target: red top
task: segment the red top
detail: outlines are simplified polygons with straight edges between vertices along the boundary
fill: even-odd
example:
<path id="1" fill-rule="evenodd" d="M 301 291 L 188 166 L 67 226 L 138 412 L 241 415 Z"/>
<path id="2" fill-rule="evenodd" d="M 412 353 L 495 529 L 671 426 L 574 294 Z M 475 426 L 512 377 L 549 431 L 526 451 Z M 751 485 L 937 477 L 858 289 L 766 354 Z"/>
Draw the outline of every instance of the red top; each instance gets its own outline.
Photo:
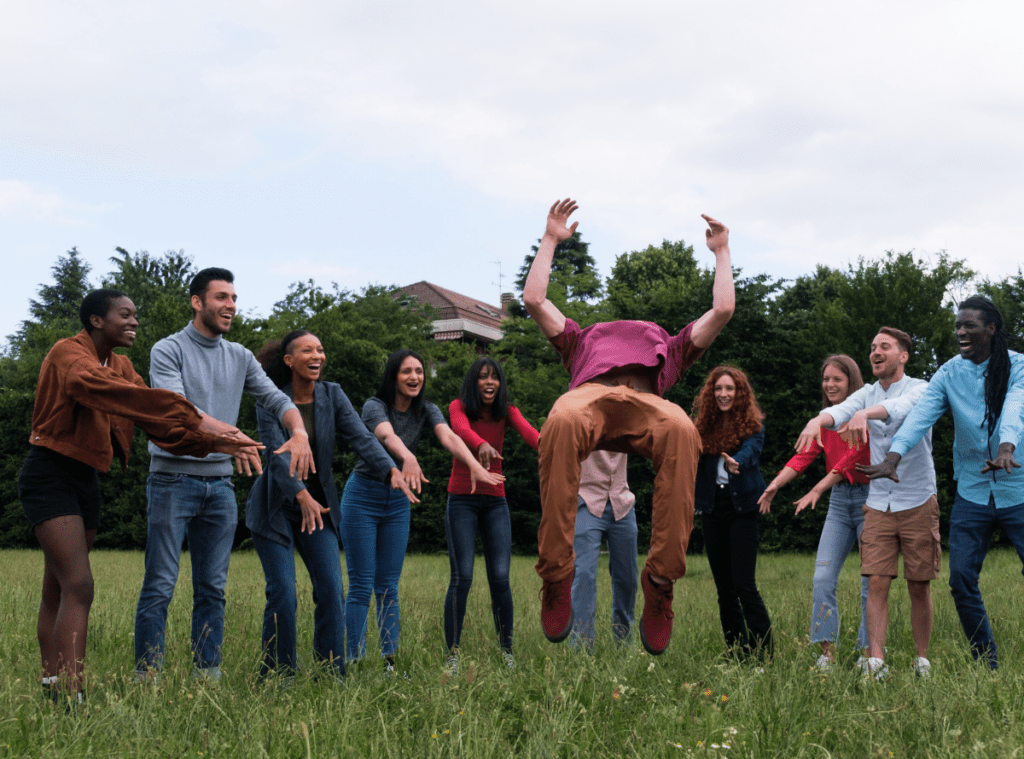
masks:
<path id="1" fill-rule="evenodd" d="M 822 429 L 823 448 L 814 442 L 806 452 L 798 452 L 784 465 L 801 473 L 823 449 L 825 453 L 826 465 L 830 473 L 836 472 L 842 475 L 848 482 L 856 484 L 869 484 L 869 479 L 854 468 L 856 464 L 870 465 L 870 447 L 866 440 L 858 450 L 848 446 L 836 431 L 829 429 Z"/>
<path id="2" fill-rule="evenodd" d="M 474 455 L 485 441 L 501 454 L 505 432 L 509 425 L 519 434 L 526 443 L 536 450 L 538 446 L 539 434 L 522 415 L 515 406 L 510 405 L 504 419 L 497 421 L 486 421 L 482 419 L 470 422 L 459 399 L 451 401 L 449 408 L 451 428 L 463 440 Z M 455 458 L 447 491 L 452 494 L 467 495 L 471 493 L 472 483 L 468 466 Z M 495 486 L 479 483 L 474 494 L 505 497 L 504 483 Z M 491 458 L 489 472 L 501 474 L 501 459 Z"/>
<path id="3" fill-rule="evenodd" d="M 637 364 L 658 369 L 657 394 L 662 396 L 694 362 L 703 355 L 704 349 L 696 347 L 690 339 L 693 323 L 689 324 L 676 336 L 671 335 L 659 325 L 649 322 L 627 320 L 598 323 L 582 329 L 573 319 L 566 318 L 564 331 L 550 339 L 571 375 L 570 390 L 610 370 L 631 364 Z"/>

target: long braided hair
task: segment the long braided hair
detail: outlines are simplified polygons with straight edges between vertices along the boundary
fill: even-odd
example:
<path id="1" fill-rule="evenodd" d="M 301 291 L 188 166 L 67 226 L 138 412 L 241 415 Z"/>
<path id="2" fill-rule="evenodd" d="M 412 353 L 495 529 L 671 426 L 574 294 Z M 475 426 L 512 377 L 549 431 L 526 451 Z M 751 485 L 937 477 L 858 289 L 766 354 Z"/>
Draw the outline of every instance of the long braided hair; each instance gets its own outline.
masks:
<path id="1" fill-rule="evenodd" d="M 985 377 L 985 397 L 986 419 L 989 438 L 994 433 L 996 425 L 1001 414 L 1010 379 L 1010 358 L 1008 353 L 1012 338 L 1005 328 L 1002 314 L 992 301 L 980 296 L 972 296 L 958 304 L 958 310 L 970 309 L 978 311 L 981 315 L 985 326 L 995 324 L 995 331 L 992 338 L 989 362 Z"/>

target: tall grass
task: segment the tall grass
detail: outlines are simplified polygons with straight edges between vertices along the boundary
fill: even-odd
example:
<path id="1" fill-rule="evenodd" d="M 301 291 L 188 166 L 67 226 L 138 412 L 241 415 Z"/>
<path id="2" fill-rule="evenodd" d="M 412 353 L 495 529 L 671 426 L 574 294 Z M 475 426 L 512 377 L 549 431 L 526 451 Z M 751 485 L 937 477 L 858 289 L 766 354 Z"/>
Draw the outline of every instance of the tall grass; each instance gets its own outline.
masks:
<path id="1" fill-rule="evenodd" d="M 168 620 L 167 672 L 159 685 L 133 683 L 133 619 L 143 568 L 142 554 L 96 552 L 92 560 L 97 583 L 87 657 L 89 688 L 86 708 L 70 712 L 41 698 L 35 622 L 43 560 L 38 552 L 1 552 L 4 580 L 0 593 L 0 756 L 280 757 L 600 757 L 604 756 L 897 757 L 1007 757 L 1024 753 L 1021 598 L 1020 562 L 1014 553 L 999 550 L 989 556 L 983 575 L 983 590 L 1001 648 L 1002 668 L 994 674 L 972 663 L 943 577 L 934 583 L 935 621 L 931 651 L 934 676 L 928 681 L 913 677 L 908 598 L 902 580 L 894 584 L 887 660 L 894 674 L 884 683 L 867 682 L 853 666 L 859 601 L 855 556 L 840 581 L 843 644 L 840 667 L 825 676 L 812 668 L 819 651 L 807 643 L 813 557 L 775 554 L 761 559 L 757 576 L 776 629 L 777 653 L 762 672 L 724 657 L 714 586 L 704 557 L 690 557 L 688 575 L 676 584 L 674 639 L 663 657 L 649 657 L 636 645 L 620 649 L 611 644 L 608 576 L 602 567 L 596 653 L 591 657 L 545 642 L 539 627 L 538 581 L 528 558 L 513 559 L 516 669 L 506 670 L 496 644 L 482 559 L 469 603 L 460 675 L 452 677 L 443 672 L 442 606 L 449 568 L 445 556 L 409 556 L 401 584 L 402 636 L 397 676 L 386 677 L 374 657 L 339 684 L 308 668 L 291 684 L 257 679 L 264 579 L 255 553 L 235 554 L 229 578 L 223 680 L 217 685 L 193 682 L 188 644 L 192 584 L 186 555 Z M 300 567 L 300 657 L 311 660 L 312 599 Z"/>

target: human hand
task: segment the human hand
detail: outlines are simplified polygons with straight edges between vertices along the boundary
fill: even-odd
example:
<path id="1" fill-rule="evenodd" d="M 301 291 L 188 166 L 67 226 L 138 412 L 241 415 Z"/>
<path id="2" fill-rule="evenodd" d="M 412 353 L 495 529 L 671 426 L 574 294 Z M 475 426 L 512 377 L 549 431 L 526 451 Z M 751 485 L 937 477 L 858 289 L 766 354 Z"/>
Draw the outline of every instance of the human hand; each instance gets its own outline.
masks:
<path id="1" fill-rule="evenodd" d="M 868 418 L 866 410 L 862 409 L 854 414 L 852 418 L 845 424 L 840 427 L 837 431 L 847 445 L 852 448 L 858 450 L 869 441 Z"/>
<path id="2" fill-rule="evenodd" d="M 705 230 L 707 245 L 712 252 L 717 253 L 721 250 L 728 248 L 729 240 L 729 230 L 725 225 L 709 216 L 705 214 L 701 214 L 702 218 L 708 223 L 709 229 Z"/>
<path id="3" fill-rule="evenodd" d="M 762 494 L 758 500 L 759 510 L 761 514 L 766 514 L 770 513 L 770 507 L 774 497 L 777 493 L 777 490 L 769 486 Z"/>
<path id="4" fill-rule="evenodd" d="M 257 475 L 262 475 L 262 459 L 255 449 L 242 449 L 232 453 L 235 468 L 238 474 L 244 474 L 247 476 L 252 476 L 254 470 Z"/>
<path id="5" fill-rule="evenodd" d="M 499 452 L 488 443 L 484 442 L 479 446 L 477 453 L 478 460 L 484 469 L 489 470 L 492 458 L 499 460 L 503 460 L 503 458 Z"/>
<path id="6" fill-rule="evenodd" d="M 389 474 L 389 483 L 392 489 L 400 489 L 412 504 L 421 502 L 412 491 L 401 471 L 396 467 L 392 467 Z"/>
<path id="7" fill-rule="evenodd" d="M 274 452 L 275 455 L 290 454 L 289 476 L 295 476 L 301 481 L 307 479 L 310 473 L 316 474 L 315 465 L 312 452 L 310 448 L 308 434 L 304 431 L 294 431 L 289 440 L 282 446 Z"/>
<path id="8" fill-rule="evenodd" d="M 471 487 L 471 493 L 475 493 L 476 488 L 478 484 L 485 484 L 494 486 L 498 486 L 506 480 L 505 476 L 487 471 L 474 461 L 474 465 L 470 467 Z"/>
<path id="9" fill-rule="evenodd" d="M 795 515 L 797 515 L 809 506 L 813 511 L 821 495 L 821 492 L 815 489 L 813 489 L 797 501 L 795 503 L 796 508 Z"/>
<path id="10" fill-rule="evenodd" d="M 300 528 L 300 532 L 305 532 L 311 534 L 317 529 L 323 529 L 323 515 L 329 513 L 330 509 L 324 507 L 309 495 L 308 491 L 302 490 L 297 497 L 298 502 L 302 513 L 302 520 Z"/>
<path id="11" fill-rule="evenodd" d="M 578 207 L 575 201 L 568 199 L 556 201 L 549 210 L 544 236 L 550 236 L 560 243 L 570 238 L 578 226 L 578 222 L 574 222 L 570 228 L 566 226 L 569 217 Z"/>
<path id="12" fill-rule="evenodd" d="M 857 471 L 873 480 L 883 477 L 887 477 L 897 483 L 900 481 L 896 472 L 898 464 L 901 459 L 901 455 L 890 451 L 882 462 L 878 464 L 868 466 L 857 464 L 856 467 Z"/>
<path id="13" fill-rule="evenodd" d="M 419 464 L 414 455 L 410 455 L 408 459 L 403 462 L 402 475 L 409 488 L 414 489 L 417 494 L 421 493 L 422 484 L 430 482 L 423 474 Z"/>
<path id="14" fill-rule="evenodd" d="M 985 461 L 986 465 L 981 471 L 982 474 L 1001 469 L 1010 474 L 1013 468 L 1020 468 L 1021 464 L 1017 463 L 1012 455 L 1016 447 L 1010 443 L 1001 443 L 997 451 L 997 455 L 995 459 Z"/>
<path id="15" fill-rule="evenodd" d="M 739 465 L 737 461 L 727 454 L 723 453 L 720 455 L 724 462 L 726 471 L 733 474 L 739 474 Z"/>
<path id="16" fill-rule="evenodd" d="M 805 452 L 815 444 L 821 447 L 821 424 L 816 416 L 808 422 L 800 434 L 794 448 L 798 452 Z"/>

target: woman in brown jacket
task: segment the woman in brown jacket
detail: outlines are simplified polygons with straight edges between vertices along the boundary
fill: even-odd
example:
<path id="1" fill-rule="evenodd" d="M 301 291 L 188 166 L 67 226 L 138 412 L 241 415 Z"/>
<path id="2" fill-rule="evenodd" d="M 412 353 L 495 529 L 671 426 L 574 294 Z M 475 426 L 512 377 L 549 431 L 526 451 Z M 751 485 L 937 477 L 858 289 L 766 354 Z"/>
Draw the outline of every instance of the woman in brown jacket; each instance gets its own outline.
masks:
<path id="1" fill-rule="evenodd" d="M 234 428 L 200 414 L 185 398 L 173 392 L 148 388 L 127 357 L 113 353 L 114 348 L 132 346 L 138 326 L 134 303 L 119 290 L 106 289 L 90 292 L 81 303 L 80 316 L 84 329 L 75 336 L 58 341 L 43 360 L 37 388 L 30 439 L 31 447 L 19 476 L 19 498 L 45 555 L 45 567 L 37 630 L 42 660 L 44 692 L 72 694 L 75 701 L 82 702 L 82 675 L 89 612 L 93 598 L 93 581 L 88 556 L 98 527 L 101 504 L 97 471 L 108 472 L 116 452 L 126 469 L 134 424 L 138 424 L 156 444 L 178 455 L 204 456 L 214 450 L 232 453 L 240 461 L 259 465 L 258 444 Z"/>

